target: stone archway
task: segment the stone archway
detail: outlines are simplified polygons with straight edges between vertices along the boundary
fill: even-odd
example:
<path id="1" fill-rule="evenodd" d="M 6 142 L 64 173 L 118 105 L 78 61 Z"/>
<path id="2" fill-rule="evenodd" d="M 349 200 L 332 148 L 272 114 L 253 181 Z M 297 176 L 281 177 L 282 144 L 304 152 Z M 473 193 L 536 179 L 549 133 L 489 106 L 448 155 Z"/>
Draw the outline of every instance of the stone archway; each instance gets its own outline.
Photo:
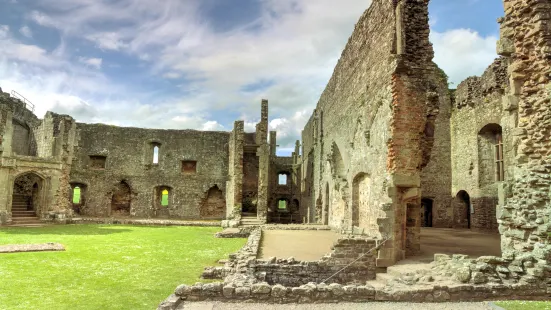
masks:
<path id="1" fill-rule="evenodd" d="M 466 228 L 471 229 L 471 203 L 469 194 L 464 190 L 460 190 L 457 194 L 452 203 L 453 211 L 453 228 Z"/>
<path id="2" fill-rule="evenodd" d="M 44 207 L 43 194 L 44 180 L 41 176 L 34 172 L 29 172 L 18 175 L 14 180 L 11 206 L 12 220 L 18 222 L 33 218 L 36 219 L 37 215 L 41 213 Z"/>

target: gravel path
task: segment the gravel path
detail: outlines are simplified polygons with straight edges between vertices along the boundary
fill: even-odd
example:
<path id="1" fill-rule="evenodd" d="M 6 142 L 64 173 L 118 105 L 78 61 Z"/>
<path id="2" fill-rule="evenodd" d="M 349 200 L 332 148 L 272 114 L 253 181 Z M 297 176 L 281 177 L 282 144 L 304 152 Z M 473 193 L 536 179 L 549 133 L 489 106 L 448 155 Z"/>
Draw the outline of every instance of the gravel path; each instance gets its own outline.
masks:
<path id="1" fill-rule="evenodd" d="M 193 310 L 209 310 L 214 309 L 219 310 L 255 310 L 259 309 L 266 310 L 357 310 L 394 310 L 398 309 L 411 310 L 488 310 L 495 309 L 485 302 L 461 303 L 394 303 L 382 302 L 360 303 L 317 304 L 286 304 L 282 305 L 276 304 L 240 303 L 201 302 L 187 302 L 179 306 L 178 309 Z"/>

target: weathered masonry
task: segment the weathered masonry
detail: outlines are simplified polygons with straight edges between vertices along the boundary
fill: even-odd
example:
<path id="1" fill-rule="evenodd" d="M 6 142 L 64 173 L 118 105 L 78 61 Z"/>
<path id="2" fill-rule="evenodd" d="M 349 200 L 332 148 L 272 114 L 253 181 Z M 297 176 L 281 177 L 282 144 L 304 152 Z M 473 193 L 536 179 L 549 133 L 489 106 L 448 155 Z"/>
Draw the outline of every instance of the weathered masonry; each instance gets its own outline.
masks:
<path id="1" fill-rule="evenodd" d="M 275 146 L 276 132 L 271 133 L 273 143 L 268 146 L 268 102 L 263 99 L 261 120 L 255 133 L 244 133 L 238 121 L 234 133 L 222 132 L 204 132 L 192 130 L 163 130 L 119 127 L 107 125 L 77 123 L 69 116 L 48 112 L 42 121 L 35 116 L 29 103 L 1 92 L 0 98 L 1 124 L 0 209 L 0 224 L 31 224 L 48 219 L 62 220 L 73 217 L 119 217 L 189 219 L 240 219 L 241 213 L 258 215 L 259 222 L 292 220 L 299 221 L 298 206 L 299 192 L 296 188 L 296 174 L 291 174 L 297 159 L 276 156 Z M 283 186 L 276 186 L 272 177 L 268 175 L 271 166 L 274 171 L 289 174 L 289 182 Z M 269 191 L 273 186 L 277 194 L 272 197 Z M 279 208 L 278 199 L 288 203 Z"/>
<path id="2" fill-rule="evenodd" d="M 276 156 L 277 134 L 268 130 L 268 101 L 261 101 L 260 119 L 254 132 L 245 133 L 243 121 L 235 121 L 232 132 L 203 132 L 191 130 L 159 130 L 76 123 L 70 116 L 48 112 L 43 119 L 36 118 L 28 102 L 0 91 L 0 225 L 23 223 L 33 218 L 61 220 L 77 216 L 193 219 L 221 219 L 224 226 L 257 225 L 268 223 L 318 223 L 348 234 L 388 241 L 379 250 L 375 261 L 376 267 L 387 267 L 407 257 L 418 254 L 422 244 L 421 227 L 468 229 L 500 234 L 503 259 L 489 259 L 518 280 L 523 277 L 532 283 L 549 276 L 551 249 L 549 244 L 551 197 L 551 0 L 503 0 L 505 16 L 498 21 L 501 29 L 497 49 L 499 56 L 480 77 L 469 77 L 454 90 L 448 89 L 447 76 L 433 62 L 433 49 L 429 39 L 428 0 L 373 0 L 356 25 L 331 78 L 290 157 Z"/>
<path id="3" fill-rule="evenodd" d="M 505 16 L 500 19 L 501 37 L 497 45 L 498 57 L 480 77 L 471 77 L 462 82 L 456 90 L 449 90 L 445 73 L 432 63 L 433 52 L 428 37 L 427 1 L 407 0 L 395 1 L 375 0 L 358 22 L 328 84 L 302 133 L 301 180 L 301 207 L 309 222 L 327 224 L 335 229 L 391 240 L 379 253 L 377 266 L 383 267 L 417 253 L 422 242 L 419 236 L 420 227 L 436 227 L 500 232 L 502 253 L 530 253 L 534 251 L 549 253 L 548 236 L 551 230 L 549 225 L 551 168 L 550 122 L 551 70 L 551 0 L 520 1 L 504 0 Z"/>

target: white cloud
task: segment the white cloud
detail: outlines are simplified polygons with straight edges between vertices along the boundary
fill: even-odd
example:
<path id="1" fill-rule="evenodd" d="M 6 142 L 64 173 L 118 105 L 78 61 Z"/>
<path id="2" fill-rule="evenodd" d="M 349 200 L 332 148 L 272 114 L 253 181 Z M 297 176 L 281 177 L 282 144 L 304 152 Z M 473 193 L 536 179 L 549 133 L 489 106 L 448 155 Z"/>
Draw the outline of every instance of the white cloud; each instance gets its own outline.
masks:
<path id="1" fill-rule="evenodd" d="M 480 76 L 484 71 L 493 61 L 497 57 L 496 48 L 497 37 L 491 36 L 483 37 L 477 32 L 470 29 L 454 29 L 449 31 L 441 33 L 433 31 L 431 32 L 430 39 L 434 46 L 435 56 L 434 60 L 440 68 L 444 70 L 449 77 L 449 81 L 454 83 L 454 87 L 469 76 L 477 75 Z"/>
<path id="2" fill-rule="evenodd" d="M 33 34 L 31 30 L 28 26 L 24 26 L 20 28 L 19 31 L 22 35 L 28 38 L 32 38 L 33 36 Z"/>
<path id="3" fill-rule="evenodd" d="M 93 58 L 79 57 L 79 62 L 83 63 L 84 64 L 97 69 L 101 69 L 102 63 L 102 59 L 100 58 Z"/>
<path id="4" fill-rule="evenodd" d="M 221 32 L 214 27 L 215 18 L 203 13 L 204 0 L 169 0 L 161 1 L 127 0 L 100 1 L 92 0 L 56 0 L 37 0 L 39 6 L 26 17 L 38 25 L 58 29 L 67 42 L 76 38 L 87 42 L 107 53 L 115 52 L 145 66 L 146 74 L 169 80 L 184 78 L 186 82 L 178 86 L 185 95 L 175 94 L 173 99 L 143 96 L 143 91 L 121 81 L 113 81 L 93 69 L 103 66 L 101 58 L 75 58 L 85 64 L 80 70 L 65 67 L 58 69 L 70 56 L 63 42 L 54 54 L 36 46 L 24 45 L 9 38 L 9 51 L 0 51 L 6 59 L 29 62 L 29 55 L 36 58 L 35 64 L 42 66 L 49 64 L 57 70 L 37 72 L 34 76 L 17 67 L 16 86 L 27 90 L 39 99 L 41 93 L 61 96 L 58 101 L 51 99 L 47 106 L 74 112 L 82 120 L 146 127 L 191 128 L 210 130 L 220 130 L 233 124 L 221 124 L 220 117 L 225 110 L 242 115 L 246 132 L 253 132 L 260 113 L 259 102 L 262 97 L 270 100 L 270 130 L 278 130 L 278 143 L 284 148 L 292 147 L 313 110 L 358 19 L 372 1 L 366 0 L 262 0 L 260 13 L 255 20 L 225 28 Z M 495 37 L 483 37 L 471 30 L 458 29 L 442 33 L 432 32 L 431 38 L 435 48 L 435 60 L 456 84 L 468 76 L 481 73 L 495 57 Z M 0 83 L 14 78 L 12 72 L 0 76 Z M 436 17 L 431 15 L 431 24 L 436 23 Z M 18 58 L 19 51 L 26 56 Z M 47 86 L 37 80 L 49 82 Z M 0 41 L 3 34 L 0 26 Z"/>

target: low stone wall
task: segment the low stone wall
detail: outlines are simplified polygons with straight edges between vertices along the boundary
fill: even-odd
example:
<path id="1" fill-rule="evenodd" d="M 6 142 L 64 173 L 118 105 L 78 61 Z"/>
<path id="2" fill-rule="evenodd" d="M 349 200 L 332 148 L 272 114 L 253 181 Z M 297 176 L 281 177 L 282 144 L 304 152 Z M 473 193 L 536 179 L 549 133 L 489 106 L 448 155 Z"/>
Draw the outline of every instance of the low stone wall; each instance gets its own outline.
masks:
<path id="1" fill-rule="evenodd" d="M 261 228 L 254 228 L 250 233 L 247 242 L 238 252 L 230 254 L 227 261 L 223 267 L 206 267 L 202 273 L 201 278 L 206 279 L 222 279 L 230 274 L 241 273 L 247 273 L 249 270 L 249 264 L 256 259 L 259 250 L 261 238 Z"/>
<path id="2" fill-rule="evenodd" d="M 376 240 L 372 239 L 356 238 L 341 238 L 337 240 L 330 253 L 318 261 L 312 262 L 305 262 L 297 261 L 292 258 L 288 259 L 280 259 L 272 258 L 267 261 L 256 260 L 249 265 L 256 279 L 260 281 L 264 281 L 270 284 L 281 284 L 287 286 L 297 287 L 310 282 L 320 283 L 329 279 L 333 282 L 341 284 L 356 284 L 375 279 L 376 275 L 376 259 L 377 255 L 376 246 Z"/>
<path id="3" fill-rule="evenodd" d="M 158 310 L 169 310 L 176 309 L 184 300 L 193 301 L 205 301 L 240 302 L 245 301 L 269 303 L 315 303 L 389 301 L 430 302 L 471 301 L 504 300 L 522 299 L 527 300 L 544 300 L 548 299 L 549 294 L 545 286 L 525 283 L 506 285 L 482 285 L 461 284 L 445 286 L 438 286 L 392 289 L 376 289 L 369 285 L 361 285 L 319 284 L 311 283 L 297 287 L 286 287 L 279 284 L 273 286 L 266 283 L 246 284 L 239 286 L 229 283 L 216 282 L 205 284 L 198 283 L 192 286 L 182 285 L 178 286 L 173 294 L 160 304 Z"/>
<path id="4" fill-rule="evenodd" d="M 128 218 L 124 219 L 120 218 L 68 218 L 63 221 L 63 223 L 68 224 L 111 224 L 134 225 L 157 226 L 190 226 L 213 227 L 220 227 L 220 221 L 186 221 L 180 220 L 158 219 L 136 219 Z"/>

